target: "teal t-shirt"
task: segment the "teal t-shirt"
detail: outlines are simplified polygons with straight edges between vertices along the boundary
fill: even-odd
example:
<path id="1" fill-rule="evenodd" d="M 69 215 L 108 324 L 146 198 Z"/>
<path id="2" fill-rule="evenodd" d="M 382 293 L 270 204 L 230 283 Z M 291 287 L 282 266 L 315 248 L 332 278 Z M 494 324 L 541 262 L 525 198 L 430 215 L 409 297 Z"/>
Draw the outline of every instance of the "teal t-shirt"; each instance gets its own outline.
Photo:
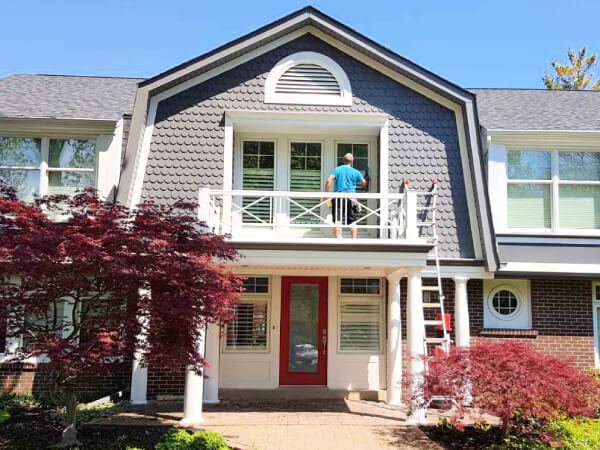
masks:
<path id="1" fill-rule="evenodd" d="M 356 192 L 356 184 L 360 182 L 364 179 L 362 175 L 359 171 L 352 167 L 347 165 L 342 165 L 335 168 L 331 173 L 335 178 L 335 192 Z"/>

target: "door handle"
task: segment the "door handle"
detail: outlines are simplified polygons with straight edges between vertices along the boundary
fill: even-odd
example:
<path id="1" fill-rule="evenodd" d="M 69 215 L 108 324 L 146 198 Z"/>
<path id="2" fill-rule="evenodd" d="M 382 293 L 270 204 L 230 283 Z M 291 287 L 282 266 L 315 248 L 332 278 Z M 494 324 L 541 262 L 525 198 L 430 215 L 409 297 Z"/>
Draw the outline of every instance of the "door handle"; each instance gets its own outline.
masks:
<path id="1" fill-rule="evenodd" d="M 325 355 L 326 355 L 327 347 L 327 336 L 323 334 L 321 340 L 323 345 L 322 354 Z"/>

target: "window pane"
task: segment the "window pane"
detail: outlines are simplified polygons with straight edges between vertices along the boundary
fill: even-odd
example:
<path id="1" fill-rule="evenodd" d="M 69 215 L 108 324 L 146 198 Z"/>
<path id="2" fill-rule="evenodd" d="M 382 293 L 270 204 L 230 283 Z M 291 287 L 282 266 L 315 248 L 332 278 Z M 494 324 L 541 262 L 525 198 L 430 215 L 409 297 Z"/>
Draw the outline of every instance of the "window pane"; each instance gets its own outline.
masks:
<path id="1" fill-rule="evenodd" d="M 369 294 L 380 295 L 380 279 L 376 278 L 342 278 L 340 282 L 340 294 Z"/>
<path id="2" fill-rule="evenodd" d="M 561 185 L 559 188 L 559 227 L 566 228 L 600 229 L 600 186 L 596 185 Z"/>
<path id="3" fill-rule="evenodd" d="M 549 185 L 527 184 L 510 184 L 508 187 L 508 226 L 518 228 L 550 228 L 551 224 L 551 191 Z"/>
<path id="4" fill-rule="evenodd" d="M 559 177 L 563 180 L 575 180 L 600 181 L 600 152 L 559 152 Z"/>
<path id="5" fill-rule="evenodd" d="M 247 349 L 258 350 L 267 348 L 267 302 L 257 302 L 255 303 L 240 303 L 234 306 L 234 316 L 227 326 L 227 333 L 226 342 L 227 348 L 234 349 Z"/>
<path id="6" fill-rule="evenodd" d="M 60 168 L 88 168 L 93 169 L 95 166 L 95 141 L 91 140 L 78 140 L 74 139 L 64 140 L 50 140 L 49 149 L 49 167 Z"/>
<path id="7" fill-rule="evenodd" d="M 0 137 L 0 166 L 15 166 L 32 167 L 37 168 L 40 163 L 40 155 L 41 139 Z"/>
<path id="8" fill-rule="evenodd" d="M 88 187 L 94 187 L 95 181 L 95 174 L 92 172 L 79 172 L 57 171 L 52 172 L 48 172 L 48 195 L 72 195 Z"/>
<path id="9" fill-rule="evenodd" d="M 509 179 L 534 179 L 547 180 L 551 178 L 551 156 L 550 152 L 540 151 L 507 151 L 507 174 Z"/>
<path id="10" fill-rule="evenodd" d="M 21 200 L 29 202 L 32 201 L 34 196 L 39 194 L 40 176 L 39 170 L 22 170 L 0 169 L 0 179 L 10 186 L 14 187 L 17 191 L 17 195 Z"/>
<path id="11" fill-rule="evenodd" d="M 378 352 L 380 349 L 380 307 L 379 302 L 371 301 L 342 301 L 340 309 L 340 350 Z"/>
<path id="12" fill-rule="evenodd" d="M 243 146 L 243 162 L 242 185 L 242 190 L 248 190 L 271 191 L 274 187 L 274 143 L 266 141 L 244 141 Z M 271 204 L 268 198 L 257 202 L 258 197 L 244 197 L 242 201 L 242 207 L 246 208 L 242 216 L 243 223 L 269 223 L 271 219 Z"/>
<path id="13" fill-rule="evenodd" d="M 296 191 L 313 192 L 322 190 L 321 163 L 321 143 L 292 143 L 290 166 L 290 191 Z M 319 223 L 320 219 L 317 217 L 321 211 L 315 206 L 321 202 L 317 199 L 302 199 L 296 198 L 290 206 L 290 221 L 294 224 L 304 224 Z"/>
<path id="14" fill-rule="evenodd" d="M 243 285 L 245 292 L 250 293 L 268 293 L 269 287 L 269 277 L 248 277 L 243 281 Z"/>

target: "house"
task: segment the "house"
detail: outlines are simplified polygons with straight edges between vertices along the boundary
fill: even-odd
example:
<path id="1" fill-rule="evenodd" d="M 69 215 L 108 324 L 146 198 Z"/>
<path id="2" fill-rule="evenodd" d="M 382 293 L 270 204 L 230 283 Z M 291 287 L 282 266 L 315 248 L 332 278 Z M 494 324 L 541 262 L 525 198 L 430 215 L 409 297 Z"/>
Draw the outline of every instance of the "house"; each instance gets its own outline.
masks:
<path id="1" fill-rule="evenodd" d="M 104 196 L 132 206 L 148 198 L 163 204 L 185 199 L 199 202 L 200 219 L 227 237 L 243 256 L 234 269 L 247 277 L 246 290 L 231 322 L 222 331 L 211 325 L 206 334 L 206 357 L 211 365 L 204 380 L 180 368 L 161 372 L 138 365 L 106 382 L 131 384 L 131 401 L 142 405 L 150 398 L 184 395 L 187 419 L 198 418 L 203 402 L 217 402 L 221 396 L 380 394 L 393 406 L 403 401 L 406 372 L 417 377 L 424 367 L 418 356 L 450 341 L 461 347 L 481 339 L 524 339 L 548 354 L 569 357 L 582 369 L 597 368 L 600 295 L 600 92 L 499 89 L 465 89 L 415 64 L 310 6 L 147 80 L 135 79 L 14 74 L 0 81 L 0 177 L 16 185 L 24 198 L 94 186 Z M 355 194 L 322 192 L 325 179 L 346 153 L 353 153 L 355 167 L 371 181 Z M 358 238 L 351 239 L 348 224 L 343 224 L 342 239 L 334 238 L 331 202 L 352 207 Z M 32 377 L 5 366 L 0 372 L 5 388 L 31 389 Z"/>

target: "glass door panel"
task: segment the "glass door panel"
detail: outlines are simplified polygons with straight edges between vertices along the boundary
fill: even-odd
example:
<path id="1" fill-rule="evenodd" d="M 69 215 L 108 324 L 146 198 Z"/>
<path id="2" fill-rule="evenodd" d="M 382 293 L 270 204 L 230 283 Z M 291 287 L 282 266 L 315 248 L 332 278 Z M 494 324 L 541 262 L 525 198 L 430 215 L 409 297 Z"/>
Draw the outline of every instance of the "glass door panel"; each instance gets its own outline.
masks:
<path id="1" fill-rule="evenodd" d="M 292 142 L 290 150 L 290 191 L 309 192 L 317 192 L 321 191 L 322 183 L 321 166 L 322 168 L 322 145 L 318 142 Z M 315 207 L 320 203 L 318 199 L 294 199 L 290 204 L 290 222 L 293 224 L 310 224 L 319 223 L 320 208 Z"/>
<path id="2" fill-rule="evenodd" d="M 319 296 L 319 286 L 316 284 L 292 284 L 290 292 L 290 302 L 289 306 L 290 312 L 290 318 L 289 343 L 290 341 L 288 368 L 289 372 L 309 372 L 314 373 L 317 371 L 319 355 L 318 328 Z"/>

